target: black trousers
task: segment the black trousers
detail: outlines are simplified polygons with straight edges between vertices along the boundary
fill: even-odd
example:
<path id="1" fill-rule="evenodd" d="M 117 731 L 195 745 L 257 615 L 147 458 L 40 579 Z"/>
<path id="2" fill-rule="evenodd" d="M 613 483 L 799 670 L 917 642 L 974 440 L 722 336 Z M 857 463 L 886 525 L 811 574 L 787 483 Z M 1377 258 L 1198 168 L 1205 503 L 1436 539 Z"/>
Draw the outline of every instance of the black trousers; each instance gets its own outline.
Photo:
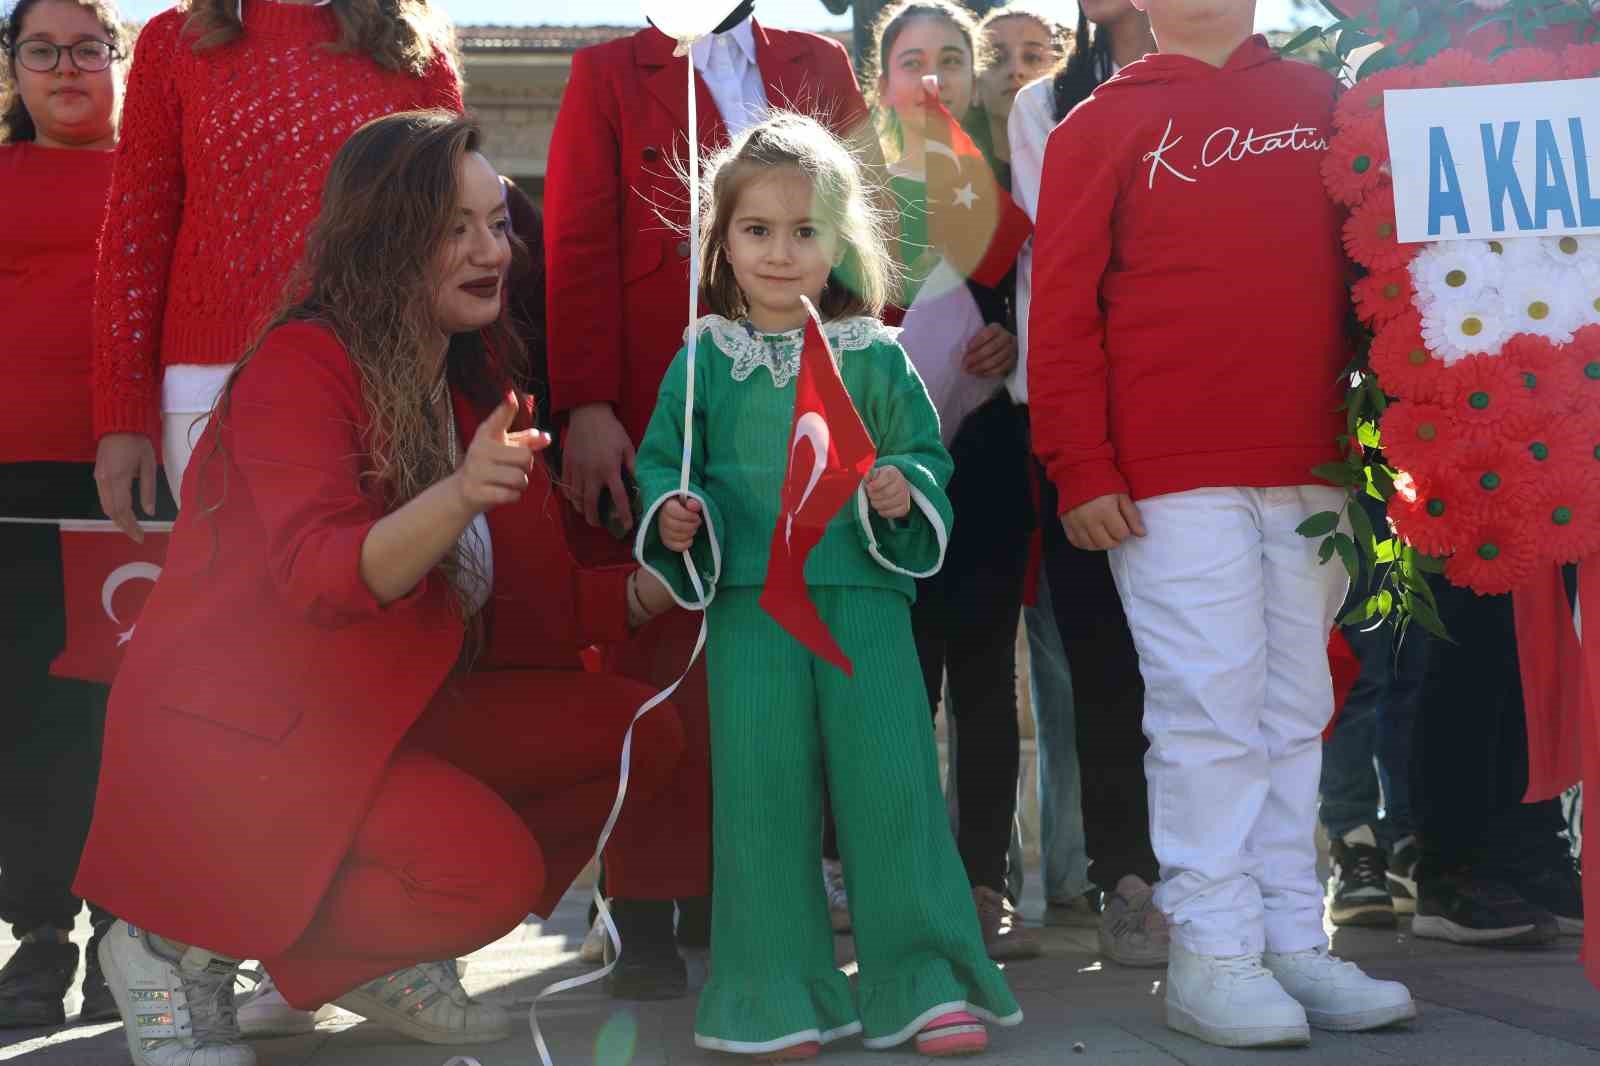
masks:
<path id="1" fill-rule="evenodd" d="M 1481 876 L 1499 878 L 1560 860 L 1569 845 L 1561 835 L 1566 827 L 1558 799 L 1525 805 L 1522 801 L 1528 782 L 1528 744 L 1511 595 L 1481 596 L 1433 578 L 1441 619 L 1453 640 L 1428 640 L 1428 662 L 1413 740 L 1411 782 L 1421 847 L 1418 877 L 1423 880 L 1454 871 L 1469 870 Z"/>
<path id="2" fill-rule="evenodd" d="M 955 789 L 958 811 L 957 844 L 971 883 L 1004 892 L 1019 773 L 1020 745 L 1016 683 L 1016 649 L 1026 577 L 1029 538 L 1033 527 L 1026 420 L 1022 410 L 1003 393 L 967 417 L 950 448 L 956 466 L 947 491 L 956 517 L 944 565 L 937 574 L 919 582 L 911 621 L 931 709 L 939 706 L 945 677 L 960 755 L 955 761 Z"/>
<path id="3" fill-rule="evenodd" d="M 1081 786 L 1083 822 L 1091 883 L 1110 893 L 1122 877 L 1131 874 L 1153 884 L 1159 877 L 1159 866 L 1151 846 L 1147 786 L 1143 763 L 1148 744 L 1142 726 L 1145 691 L 1135 647 L 1105 552 L 1081 550 L 1071 545 L 1059 523 L 1057 492 L 1040 470 L 1043 554 L 1056 620 L 1071 676 Z"/>
<path id="4" fill-rule="evenodd" d="M 82 904 L 70 891 L 90 824 L 98 775 L 107 693 L 106 686 L 49 677 L 48 666 L 64 645 L 66 630 L 58 530 L 50 525 L 0 524 L 0 726 L 5 742 L 0 747 L 0 919 L 9 923 L 18 938 L 44 925 L 70 931 Z M 101 518 L 91 467 L 84 463 L 0 463 L 0 517 Z M 159 476 L 162 516 L 169 517 L 176 511 Z"/>

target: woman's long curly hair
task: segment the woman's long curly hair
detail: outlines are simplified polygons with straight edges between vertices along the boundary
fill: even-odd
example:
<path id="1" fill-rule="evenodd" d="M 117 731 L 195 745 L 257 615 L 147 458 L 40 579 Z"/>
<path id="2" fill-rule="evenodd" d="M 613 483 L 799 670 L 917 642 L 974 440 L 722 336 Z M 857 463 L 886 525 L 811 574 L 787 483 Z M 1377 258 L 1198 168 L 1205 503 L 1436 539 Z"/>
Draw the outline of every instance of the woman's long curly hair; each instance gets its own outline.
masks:
<path id="1" fill-rule="evenodd" d="M 337 335 L 358 374 L 368 419 L 365 484 L 390 513 L 455 471 L 447 447 L 447 429 L 436 416 L 432 397 L 437 380 L 429 371 L 426 355 L 441 333 L 433 315 L 433 266 L 457 216 L 460 165 L 466 154 L 480 151 L 481 131 L 473 120 L 443 110 L 402 112 L 370 121 L 349 138 L 330 166 L 319 215 L 309 235 L 305 255 L 286 291 L 286 301 L 230 374 L 213 415 L 225 426 L 236 386 L 273 329 L 291 322 L 317 322 Z M 452 336 L 446 360 L 447 380 L 484 416 L 512 389 L 524 401 L 527 380 L 526 349 L 503 310 L 498 320 L 484 331 Z M 439 567 L 452 581 L 464 617 L 468 617 L 461 559 L 447 552 Z M 211 463 L 222 446 L 220 432 L 204 462 Z M 524 246 L 513 236 L 513 257 L 527 255 Z M 212 512 L 222 501 L 201 501 Z"/>
<path id="2" fill-rule="evenodd" d="M 331 0 L 332 10 L 341 30 L 337 50 L 367 54 L 383 68 L 421 76 L 439 51 L 449 52 L 453 35 L 448 22 L 424 0 Z M 240 16 L 242 0 L 187 0 L 184 32 L 194 38 L 195 52 L 219 47 L 239 38 L 245 32 Z"/>

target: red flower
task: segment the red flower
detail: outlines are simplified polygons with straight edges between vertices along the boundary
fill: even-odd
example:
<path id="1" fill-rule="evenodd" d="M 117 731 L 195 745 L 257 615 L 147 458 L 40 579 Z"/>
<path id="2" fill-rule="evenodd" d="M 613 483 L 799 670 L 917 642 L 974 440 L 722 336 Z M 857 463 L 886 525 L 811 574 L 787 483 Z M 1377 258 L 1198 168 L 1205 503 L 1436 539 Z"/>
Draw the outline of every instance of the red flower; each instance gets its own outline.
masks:
<path id="1" fill-rule="evenodd" d="M 1450 491 L 1458 495 L 1462 507 L 1488 518 L 1519 514 L 1519 506 L 1536 488 L 1546 469 L 1533 455 L 1526 439 L 1495 438 L 1474 440 L 1456 446 L 1455 454 L 1437 464 L 1437 469 L 1445 471 Z"/>
<path id="2" fill-rule="evenodd" d="M 1572 341 L 1556 350 L 1562 356 L 1553 386 L 1559 402 L 1563 401 L 1567 411 L 1583 411 L 1592 409 L 1595 404 L 1600 403 L 1600 325 L 1592 325 L 1579 330 Z"/>
<path id="3" fill-rule="evenodd" d="M 1447 369 L 1441 361 L 1431 356 L 1423 338 L 1420 316 L 1414 309 L 1407 309 L 1382 327 L 1374 338 L 1369 354 L 1369 367 L 1378 379 L 1380 386 L 1389 395 L 1406 400 L 1431 401 L 1442 399 L 1448 392 Z M 1385 275 L 1369 275 L 1357 288 L 1358 306 L 1361 298 L 1360 285 Z M 1405 276 L 1404 270 L 1395 273 Z"/>
<path id="4" fill-rule="evenodd" d="M 1396 239 L 1396 225 L 1392 189 L 1383 187 L 1373 191 L 1352 211 L 1343 228 L 1344 246 L 1350 258 L 1374 273 L 1405 267 L 1417 253 L 1420 245 L 1400 245 Z"/>
<path id="5" fill-rule="evenodd" d="M 1591 469 L 1574 466 L 1552 468 L 1526 508 L 1526 519 L 1538 545 L 1540 556 L 1558 563 L 1576 562 L 1600 550 L 1600 464 L 1590 463 Z"/>
<path id="6" fill-rule="evenodd" d="M 1600 42 L 1584 44 L 1570 44 L 1561 52 L 1564 77 L 1572 79 L 1583 79 L 1600 76 Z"/>
<path id="7" fill-rule="evenodd" d="M 1563 76 L 1564 68 L 1561 59 L 1553 53 L 1533 48 L 1519 48 L 1505 52 L 1490 64 L 1487 79 L 1493 84 L 1509 84 L 1557 80 Z"/>
<path id="8" fill-rule="evenodd" d="M 1415 293 L 1410 271 L 1402 268 L 1367 275 L 1353 286 L 1352 294 L 1359 317 L 1375 328 L 1379 328 L 1412 310 Z"/>
<path id="9" fill-rule="evenodd" d="M 1538 560 L 1538 552 L 1534 539 L 1512 518 L 1497 516 L 1484 523 L 1450 559 L 1445 568 L 1445 577 L 1454 584 L 1471 589 L 1482 595 L 1493 595 L 1508 592 L 1522 585 L 1531 574 Z"/>
<path id="10" fill-rule="evenodd" d="M 1585 410 L 1573 413 L 1551 423 L 1547 429 L 1535 434 L 1535 440 L 1530 446 L 1536 458 L 1548 463 L 1551 468 L 1571 468 L 1585 475 L 1600 474 L 1600 411 Z"/>
<path id="11" fill-rule="evenodd" d="M 1523 378 L 1524 385 L 1530 389 L 1542 424 L 1546 424 L 1566 411 L 1570 400 L 1560 386 L 1568 366 L 1568 358 L 1549 339 L 1533 334 L 1518 334 L 1509 339 L 1501 348 L 1501 359 L 1510 364 Z"/>
<path id="12" fill-rule="evenodd" d="M 1389 154 L 1387 136 L 1383 127 L 1375 123 L 1363 123 L 1341 131 L 1335 135 L 1323 160 L 1321 169 L 1325 186 L 1335 201 L 1354 208 L 1371 192 L 1388 181 Z"/>
<path id="13" fill-rule="evenodd" d="M 1439 469 L 1441 462 L 1452 454 L 1457 444 L 1460 431 L 1444 407 L 1425 402 L 1405 401 L 1390 404 L 1380 419 L 1380 439 L 1384 452 L 1397 468 L 1407 471 L 1415 477 L 1431 473 Z"/>
<path id="14" fill-rule="evenodd" d="M 1375 120 L 1377 125 L 1382 129 L 1383 91 L 1416 88 L 1418 67 L 1402 66 L 1388 69 L 1364 78 L 1342 95 L 1337 104 L 1334 115 L 1335 127 L 1342 130 Z"/>
<path id="15" fill-rule="evenodd" d="M 1397 491 L 1387 503 L 1388 518 L 1398 534 L 1408 543 L 1422 553 L 1433 556 L 1448 555 L 1470 540 L 1480 524 L 1481 515 L 1458 505 L 1452 506 L 1454 495 L 1442 479 L 1416 478 L 1403 474 L 1397 480 L 1397 489 L 1402 481 L 1410 481 L 1410 491 Z"/>
<path id="16" fill-rule="evenodd" d="M 1533 390 L 1527 385 L 1522 371 L 1500 356 L 1471 355 L 1447 369 L 1446 375 L 1450 400 L 1446 406 L 1463 427 L 1477 440 L 1492 438 L 1524 442 L 1548 420 L 1536 405 Z"/>
<path id="17" fill-rule="evenodd" d="M 1451 48 L 1440 52 L 1421 66 L 1417 74 L 1416 86 L 1421 87 L 1453 87 L 1485 84 L 1491 82 L 1491 74 L 1488 66 L 1482 59 L 1463 49 Z"/>

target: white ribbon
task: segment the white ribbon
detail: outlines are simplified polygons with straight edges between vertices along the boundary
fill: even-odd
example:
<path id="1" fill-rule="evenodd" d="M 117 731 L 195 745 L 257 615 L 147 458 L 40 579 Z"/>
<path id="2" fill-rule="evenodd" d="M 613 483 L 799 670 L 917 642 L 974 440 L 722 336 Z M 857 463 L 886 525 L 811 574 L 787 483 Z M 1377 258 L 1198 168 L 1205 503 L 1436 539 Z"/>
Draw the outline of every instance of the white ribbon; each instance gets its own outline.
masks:
<path id="1" fill-rule="evenodd" d="M 696 348 L 699 331 L 698 310 L 700 194 L 697 97 L 694 64 L 688 55 L 692 39 L 680 39 L 674 54 L 687 58 L 689 189 L 689 280 L 685 410 L 683 428 L 683 448 L 680 472 L 680 496 L 687 500 L 692 457 L 694 418 Z M 706 621 L 703 614 L 692 655 L 679 679 L 640 706 L 625 733 L 621 751 L 618 788 L 613 806 L 597 843 L 593 859 L 599 861 L 623 807 L 629 782 L 634 728 L 646 714 L 669 699 L 683 683 L 704 648 L 707 635 Z M 593 894 L 597 915 L 613 947 L 614 959 L 596 971 L 553 983 L 540 991 L 529 1008 L 529 1024 L 542 1066 L 554 1066 L 537 1017 L 539 1000 L 599 981 L 613 971 L 622 953 L 622 942 L 598 883 Z M 682 553 L 697 602 L 705 602 L 705 590 L 688 550 Z M 444 1066 L 479 1066 L 478 1062 L 457 1057 Z"/>

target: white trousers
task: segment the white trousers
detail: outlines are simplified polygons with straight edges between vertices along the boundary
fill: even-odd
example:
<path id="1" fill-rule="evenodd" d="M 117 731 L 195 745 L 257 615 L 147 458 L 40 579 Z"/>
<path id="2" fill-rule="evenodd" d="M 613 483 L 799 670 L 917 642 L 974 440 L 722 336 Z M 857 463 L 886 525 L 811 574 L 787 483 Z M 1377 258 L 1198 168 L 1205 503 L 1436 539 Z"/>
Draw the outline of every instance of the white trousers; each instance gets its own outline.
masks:
<path id="1" fill-rule="evenodd" d="M 1111 566 L 1138 652 L 1147 692 L 1143 728 L 1151 743 L 1146 759 L 1152 842 L 1162 870 L 1155 902 L 1170 919 L 1174 941 L 1192 952 L 1214 956 L 1297 951 L 1327 944 L 1314 838 L 1321 759 L 1321 733 L 1334 710 L 1327 651 L 1330 632 L 1349 582 L 1339 561 L 1318 564 L 1318 539 L 1302 537 L 1294 528 L 1314 512 L 1340 509 L 1345 494 L 1330 486 L 1265 489 L 1211 488 L 1153 497 L 1138 504 L 1148 536 L 1131 538 L 1109 553 Z"/>

